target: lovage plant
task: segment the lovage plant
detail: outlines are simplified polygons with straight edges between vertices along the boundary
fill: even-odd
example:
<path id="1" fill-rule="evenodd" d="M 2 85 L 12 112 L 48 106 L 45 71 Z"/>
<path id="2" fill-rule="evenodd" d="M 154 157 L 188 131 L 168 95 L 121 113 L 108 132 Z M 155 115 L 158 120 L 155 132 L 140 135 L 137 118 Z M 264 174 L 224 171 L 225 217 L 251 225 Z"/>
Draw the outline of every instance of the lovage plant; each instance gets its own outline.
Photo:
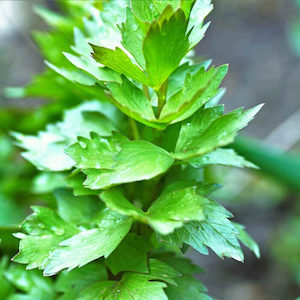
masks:
<path id="1" fill-rule="evenodd" d="M 72 93 L 69 101 L 82 104 L 65 112 L 61 122 L 49 125 L 35 136 L 13 133 L 18 145 L 26 150 L 22 155 L 43 172 L 47 192 L 53 190 L 56 200 L 55 207 L 33 206 L 33 212 L 21 225 L 21 232 L 15 234 L 20 240 L 20 250 L 12 261 L 28 265 L 27 269 L 41 268 L 44 276 L 55 276 L 51 297 L 63 299 L 210 299 L 203 285 L 192 276 L 201 270 L 181 255 L 190 247 L 207 256 L 210 247 L 218 256 L 244 261 L 240 241 L 259 255 L 258 247 L 240 225 L 231 221 L 232 214 L 208 196 L 220 186 L 206 181 L 205 170 L 209 165 L 221 165 L 239 167 L 256 167 L 226 146 L 232 142 L 237 132 L 249 123 L 262 106 L 246 110 L 239 108 L 225 115 L 223 106 L 218 104 L 224 91 L 219 87 L 228 69 L 227 65 L 210 67 L 211 61 L 194 62 L 193 49 L 202 39 L 208 26 L 203 21 L 213 8 L 209 0 L 133 0 L 128 1 L 106 1 L 64 2 L 73 8 L 66 17 L 44 10 L 40 12 L 52 28 L 52 39 L 46 34 L 39 34 L 39 42 L 48 54 L 46 63 L 49 68 L 42 80 L 36 81 L 34 90 L 46 93 L 44 87 L 56 86 L 54 90 L 47 90 L 48 94 Z M 57 38 L 57 32 L 74 28 L 74 41 L 68 47 L 68 41 Z"/>

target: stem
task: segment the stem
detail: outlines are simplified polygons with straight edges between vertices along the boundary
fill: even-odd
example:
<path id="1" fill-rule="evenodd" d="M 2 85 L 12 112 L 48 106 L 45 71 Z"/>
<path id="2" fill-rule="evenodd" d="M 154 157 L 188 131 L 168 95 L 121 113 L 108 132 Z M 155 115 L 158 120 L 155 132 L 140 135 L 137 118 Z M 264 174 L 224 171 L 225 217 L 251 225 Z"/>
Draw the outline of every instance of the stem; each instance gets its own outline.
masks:
<path id="1" fill-rule="evenodd" d="M 133 139 L 138 140 L 140 140 L 140 136 L 138 128 L 135 120 L 131 118 L 129 118 L 130 128 L 131 126 L 132 135 Z"/>
<path id="2" fill-rule="evenodd" d="M 166 102 L 166 97 L 168 81 L 166 80 L 162 85 L 158 91 L 156 91 L 156 93 L 158 97 L 158 109 L 157 116 L 159 119 L 159 117 L 164 106 Z"/>
<path id="3" fill-rule="evenodd" d="M 151 99 L 148 87 L 149 86 L 143 85 L 143 89 L 144 93 L 150 102 Z"/>

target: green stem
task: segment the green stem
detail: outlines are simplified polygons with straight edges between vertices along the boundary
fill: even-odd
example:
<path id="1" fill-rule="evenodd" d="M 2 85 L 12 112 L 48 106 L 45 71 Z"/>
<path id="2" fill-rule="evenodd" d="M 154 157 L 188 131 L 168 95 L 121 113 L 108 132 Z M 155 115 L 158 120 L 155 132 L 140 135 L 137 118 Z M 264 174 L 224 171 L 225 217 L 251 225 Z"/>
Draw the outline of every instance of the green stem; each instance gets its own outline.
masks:
<path id="1" fill-rule="evenodd" d="M 151 99 L 148 87 L 145 85 L 143 85 L 143 89 L 144 93 L 149 101 L 151 100 Z"/>
<path id="2" fill-rule="evenodd" d="M 164 106 L 166 102 L 166 97 L 168 81 L 166 80 L 162 85 L 158 91 L 156 91 L 156 92 L 158 99 L 158 109 L 157 116 L 159 119 L 159 117 Z"/>
<path id="3" fill-rule="evenodd" d="M 140 136 L 138 128 L 135 120 L 131 118 L 129 118 L 130 128 L 131 126 L 132 135 L 133 139 L 138 140 L 140 140 Z"/>

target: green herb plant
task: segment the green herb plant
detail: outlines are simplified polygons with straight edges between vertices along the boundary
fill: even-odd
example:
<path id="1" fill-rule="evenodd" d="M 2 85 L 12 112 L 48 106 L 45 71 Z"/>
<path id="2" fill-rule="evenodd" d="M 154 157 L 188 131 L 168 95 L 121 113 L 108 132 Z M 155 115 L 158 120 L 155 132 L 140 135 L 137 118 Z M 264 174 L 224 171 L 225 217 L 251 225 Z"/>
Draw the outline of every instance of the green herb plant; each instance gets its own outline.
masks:
<path id="1" fill-rule="evenodd" d="M 53 279 L 38 277 L 37 271 L 23 271 L 28 282 L 36 282 L 23 291 L 41 299 L 163 299 L 211 299 L 203 285 L 192 276 L 202 270 L 181 255 L 190 247 L 206 256 L 211 248 L 220 258 L 227 257 L 244 261 L 240 241 L 259 257 L 259 247 L 244 230 L 243 226 L 231 221 L 232 214 L 208 196 L 221 186 L 206 181 L 205 170 L 208 165 L 221 165 L 237 167 L 256 167 L 231 149 L 224 147 L 231 143 L 239 130 L 245 127 L 262 106 L 246 110 L 239 108 L 225 115 L 223 106 L 218 104 L 224 92 L 220 86 L 229 66 L 210 67 L 211 61 L 194 61 L 193 50 L 202 39 L 208 26 L 203 22 L 212 9 L 211 0 L 132 0 L 128 1 L 65 1 L 67 17 L 41 8 L 39 12 L 52 28 L 52 32 L 39 34 L 38 39 L 47 60 L 48 70 L 29 86 L 37 94 L 46 94 L 50 99 L 55 94 L 78 106 L 64 111 L 62 121 L 48 125 L 36 135 L 27 135 L 17 132 L 12 133 L 18 145 L 26 150 L 21 154 L 41 171 L 40 191 L 54 194 L 56 201 L 54 207 L 32 206 L 33 213 L 21 224 L 21 230 L 14 235 L 20 239 L 19 251 L 12 261 L 26 265 L 26 270 L 41 269 L 44 276 L 53 276 Z M 62 39 L 58 32 L 69 32 L 74 30 L 74 42 Z M 11 273 L 16 274 L 18 266 L 13 264 Z M 15 94 L 21 90 L 9 89 L 9 93 Z M 6 275 L 8 279 L 18 276 Z"/>

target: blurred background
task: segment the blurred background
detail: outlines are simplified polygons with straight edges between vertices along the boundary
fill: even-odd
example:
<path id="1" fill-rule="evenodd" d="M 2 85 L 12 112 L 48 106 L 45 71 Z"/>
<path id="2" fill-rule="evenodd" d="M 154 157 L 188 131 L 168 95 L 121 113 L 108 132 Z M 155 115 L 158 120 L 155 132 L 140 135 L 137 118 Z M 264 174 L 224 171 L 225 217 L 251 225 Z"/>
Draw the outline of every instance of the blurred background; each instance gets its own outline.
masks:
<path id="1" fill-rule="evenodd" d="M 188 255 L 208 272 L 198 276 L 209 289 L 209 294 L 219 299 L 238 300 L 269 300 L 296 299 L 300 294 L 300 81 L 300 2 L 291 0 L 214 0 L 215 9 L 210 16 L 211 24 L 206 36 L 197 49 L 197 55 L 207 58 L 212 58 L 215 65 L 230 63 L 230 72 L 223 84 L 228 90 L 223 99 L 227 111 L 242 105 L 248 108 L 261 103 L 265 103 L 264 107 L 255 119 L 233 146 L 236 150 L 261 167 L 261 171 L 240 170 L 223 168 L 209 168 L 209 174 L 211 182 L 222 182 L 225 188 L 214 194 L 215 198 L 233 212 L 237 222 L 245 224 L 248 231 L 260 245 L 262 259 L 258 260 L 245 249 L 245 264 L 239 263 L 229 259 L 221 260 L 211 252 L 209 258 L 189 250 Z M 39 200 L 40 194 L 30 185 L 36 171 L 20 157 L 7 134 L 8 130 L 19 130 L 23 132 L 30 133 L 42 128 L 48 122 L 59 117 L 59 106 L 53 108 L 45 115 L 42 107 L 51 100 L 29 98 L 25 99 L 7 98 L 1 94 L 0 99 L 0 224 L 2 237 L 11 233 L 12 228 L 5 228 L 8 219 L 12 223 L 19 223 L 28 212 L 27 204 Z M 42 4 L 57 10 L 55 1 L 8 1 L 0 0 L 0 90 L 8 86 L 22 86 L 30 81 L 33 75 L 44 70 L 44 65 L 37 47 L 31 38 L 31 30 L 43 30 L 47 28 L 39 16 L 34 13 L 32 8 L 34 4 Z M 19 203 L 24 203 L 24 212 L 20 208 Z M 35 182 L 44 179 L 36 177 Z M 247 134 L 251 139 L 243 137 Z"/>

